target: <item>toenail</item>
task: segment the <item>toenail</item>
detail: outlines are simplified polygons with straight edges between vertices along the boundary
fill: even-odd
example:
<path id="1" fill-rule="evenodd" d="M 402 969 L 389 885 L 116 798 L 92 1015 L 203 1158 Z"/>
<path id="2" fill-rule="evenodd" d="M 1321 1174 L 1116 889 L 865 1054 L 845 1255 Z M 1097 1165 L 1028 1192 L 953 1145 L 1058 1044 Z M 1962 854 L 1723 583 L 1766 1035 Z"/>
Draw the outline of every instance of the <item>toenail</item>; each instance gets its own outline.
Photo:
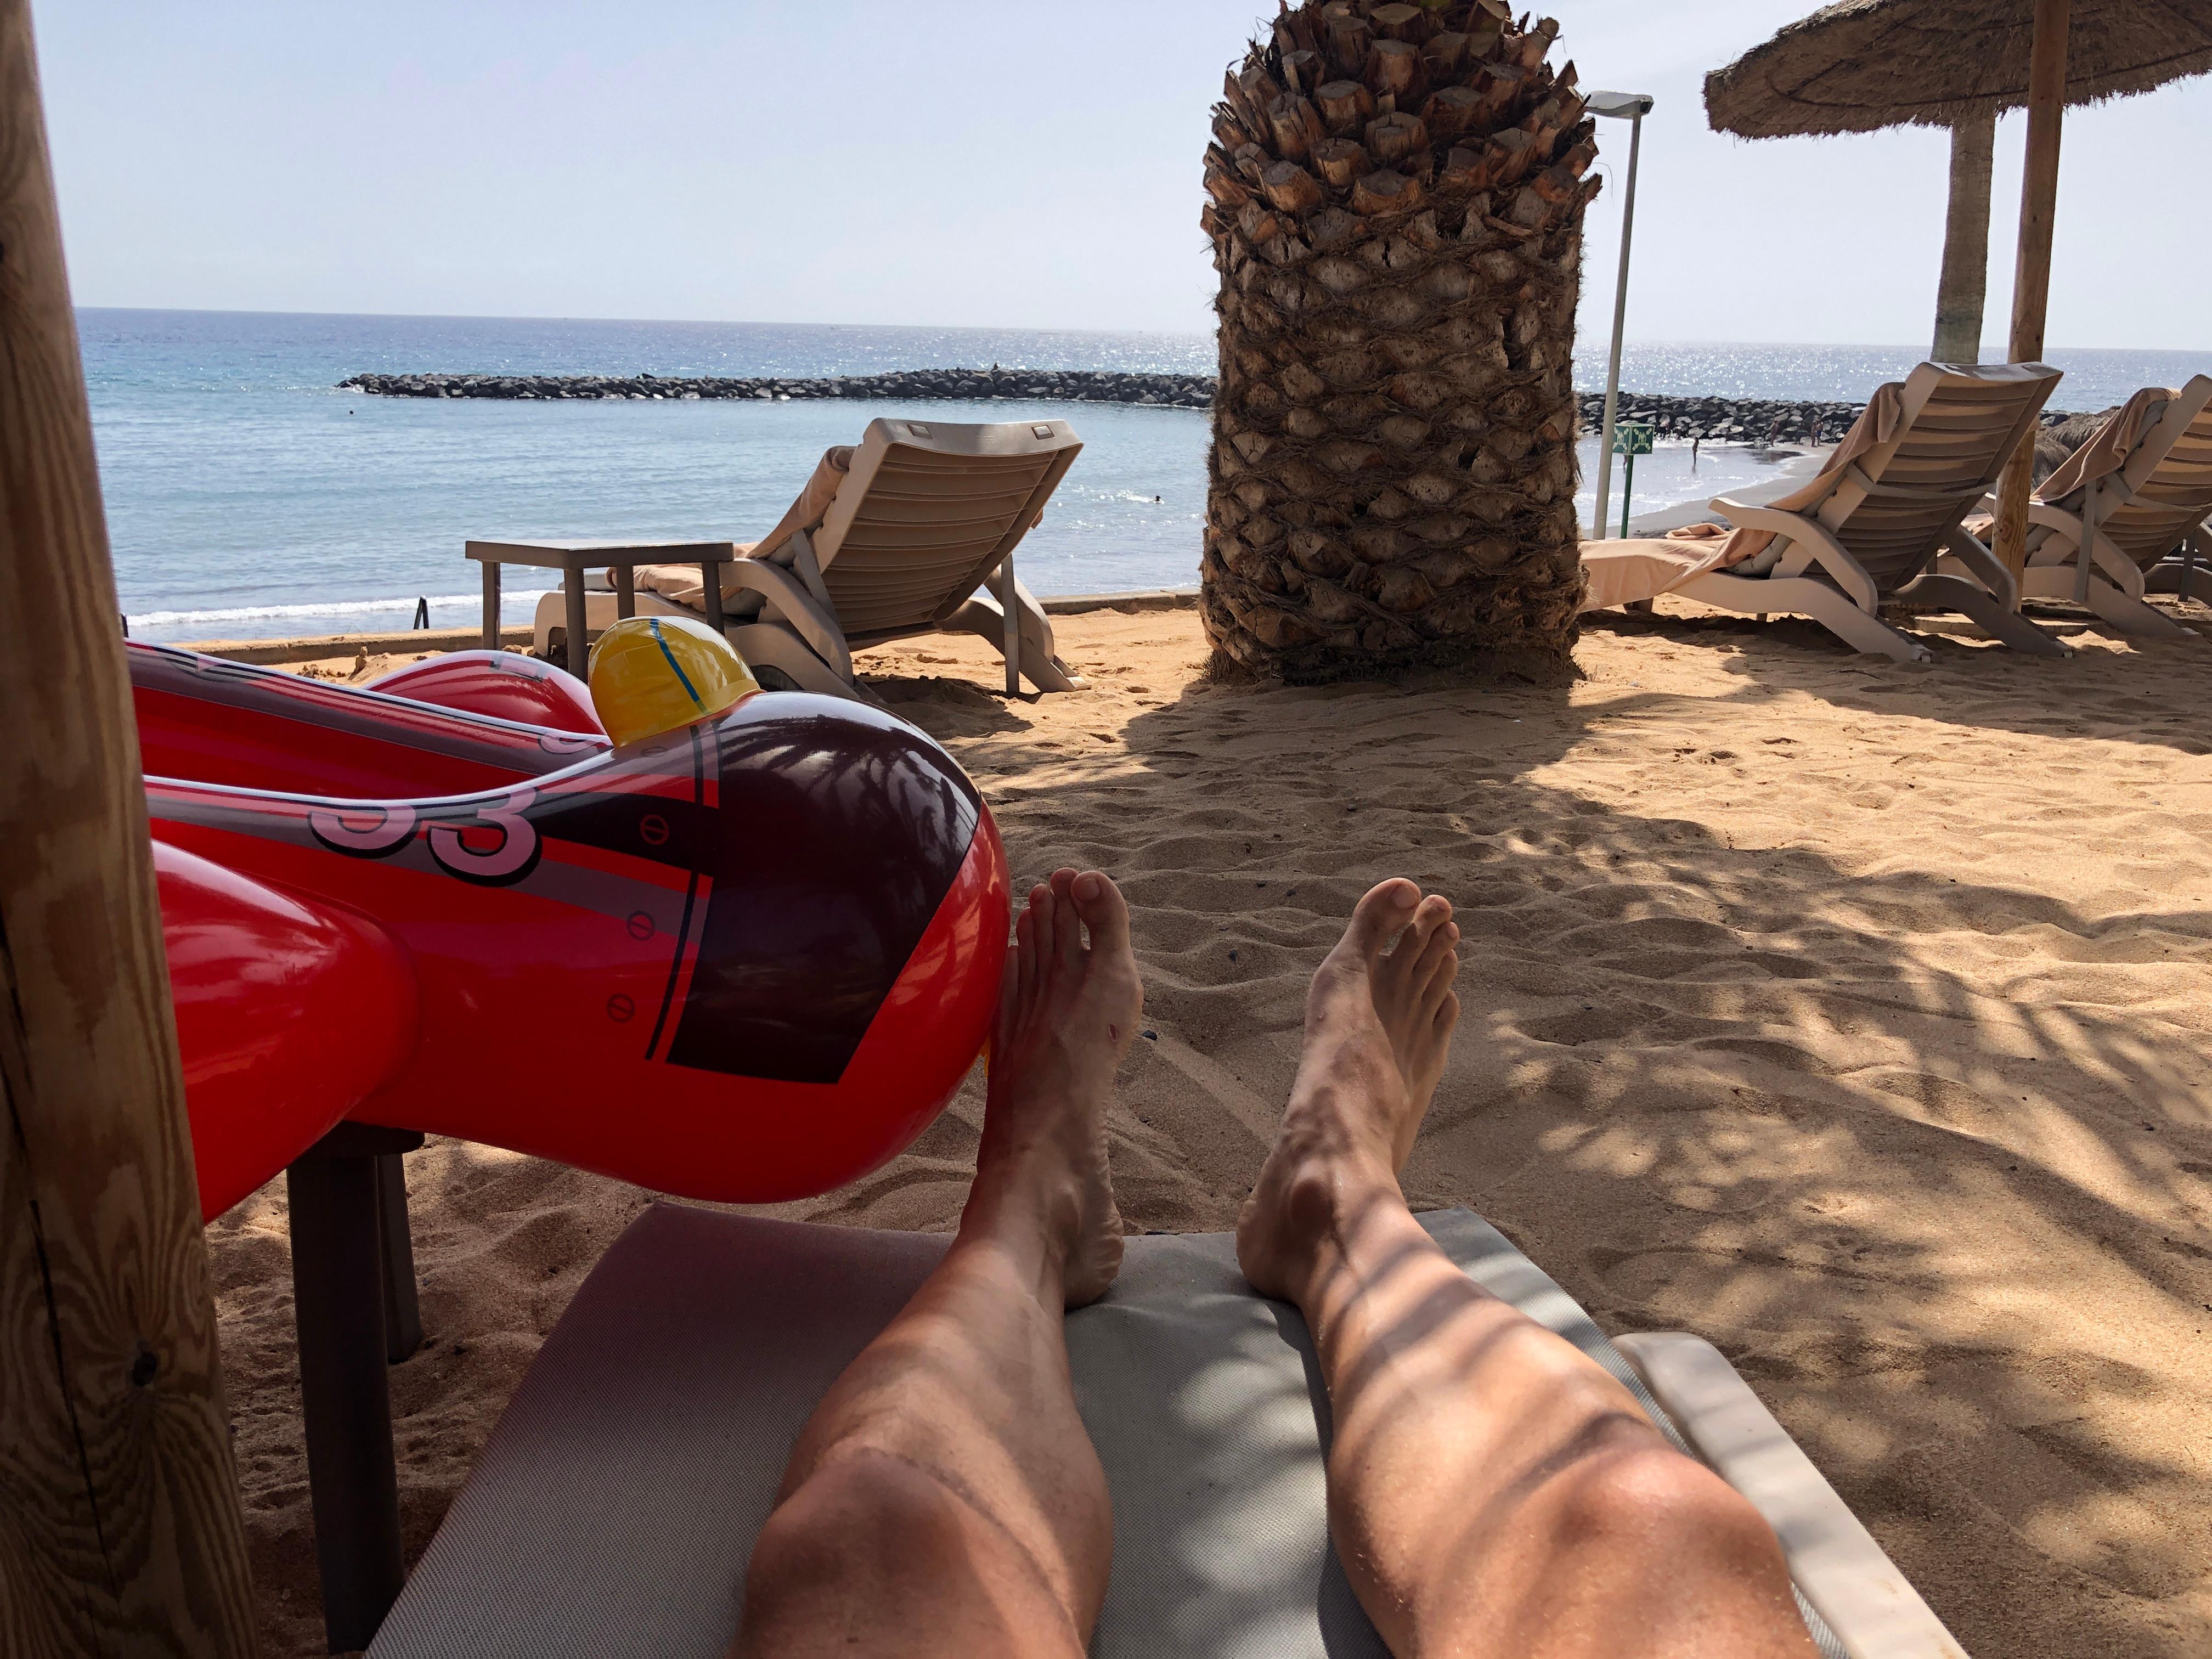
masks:
<path id="1" fill-rule="evenodd" d="M 1094 876 L 1085 875 L 1079 878 L 1074 885 L 1077 895 L 1087 900 L 1097 899 L 1102 891 L 1100 879 Z"/>

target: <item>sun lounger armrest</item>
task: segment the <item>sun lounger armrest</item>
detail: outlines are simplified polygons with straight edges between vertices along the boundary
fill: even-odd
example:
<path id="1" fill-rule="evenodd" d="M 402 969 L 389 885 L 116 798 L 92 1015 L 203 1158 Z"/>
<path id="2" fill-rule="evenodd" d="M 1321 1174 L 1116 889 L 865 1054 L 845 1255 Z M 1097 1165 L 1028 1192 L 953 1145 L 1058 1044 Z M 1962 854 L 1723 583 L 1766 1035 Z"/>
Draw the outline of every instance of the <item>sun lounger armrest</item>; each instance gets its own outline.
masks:
<path id="1" fill-rule="evenodd" d="M 1944 535 L 1943 548 L 1955 557 L 1987 588 L 2006 611 L 2017 610 L 2019 601 L 2018 583 L 2008 568 L 1977 538 L 1960 525 L 1955 525 Z"/>
<path id="2" fill-rule="evenodd" d="M 1763 530 L 1799 544 L 1799 554 L 1787 556 L 1774 568 L 1774 575 L 1787 577 L 1801 574 L 1807 563 L 1818 562 L 1860 608 L 1870 615 L 1879 612 L 1879 597 L 1872 580 L 1821 523 L 1804 514 L 1719 496 L 1708 502 L 1712 510 L 1723 514 L 1735 527 Z"/>
<path id="3" fill-rule="evenodd" d="M 2087 529 L 2082 515 L 2058 506 L 2031 499 L 2029 508 L 2030 528 L 2044 528 L 2054 532 L 2061 544 L 2056 559 L 2043 549 L 2035 550 L 2034 563 L 2072 563 Z M 2142 573 L 2135 560 L 2112 540 L 2100 522 L 2094 530 L 2094 567 L 2103 571 L 2106 580 L 2132 597 L 2141 598 L 2133 589 Z"/>
<path id="4" fill-rule="evenodd" d="M 805 643 L 848 683 L 853 676 L 851 657 L 842 633 L 833 617 L 826 614 L 799 578 L 780 565 L 766 560 L 743 558 L 720 566 L 725 584 L 761 594 Z"/>
<path id="5" fill-rule="evenodd" d="M 1799 1590 L 1831 1626 L 1852 1659 L 1965 1659 L 1965 1653 L 1867 1531 L 1717 1350 L 1689 1333 L 1658 1333 L 1620 1337 L 1615 1342 L 1703 1461 L 1753 1504 L 1775 1530 Z"/>

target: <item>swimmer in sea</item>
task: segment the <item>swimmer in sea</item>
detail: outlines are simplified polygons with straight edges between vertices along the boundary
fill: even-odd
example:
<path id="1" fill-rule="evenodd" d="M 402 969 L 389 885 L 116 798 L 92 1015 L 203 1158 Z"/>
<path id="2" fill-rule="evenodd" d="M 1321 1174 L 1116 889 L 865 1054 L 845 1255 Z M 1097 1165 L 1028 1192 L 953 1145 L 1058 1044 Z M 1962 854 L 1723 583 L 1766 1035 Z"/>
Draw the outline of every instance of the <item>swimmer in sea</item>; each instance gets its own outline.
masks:
<path id="1" fill-rule="evenodd" d="M 1312 1333 L 1333 1414 L 1327 1501 L 1336 1553 L 1361 1604 L 1394 1654 L 1546 1658 L 1625 1654 L 1736 1659 L 1814 1656 L 1775 1534 L 1745 1498 L 1665 1442 L 1620 1383 L 1581 1352 L 1477 1285 L 1436 1246 L 1409 1212 L 1397 1181 L 1443 1070 L 1455 1019 L 1458 929 L 1449 902 L 1399 878 L 1369 890 L 1310 983 L 1301 1060 L 1276 1138 L 1237 1224 L 1237 1260 L 1255 1291 L 1298 1305 Z M 1113 1525 L 1105 1476 L 1075 1407 L 1062 1315 L 1106 1293 L 1123 1256 L 1122 1226 L 1109 1176 L 1103 1118 L 1117 1066 L 1137 1033 L 1143 997 L 1123 896 L 1103 873 L 1062 869 L 1030 891 L 1007 965 L 975 1177 L 953 1244 L 909 1304 L 831 1387 L 802 1433 L 751 1561 L 737 1650 L 741 1659 L 890 1655 L 1081 1656 L 1106 1596 Z"/>

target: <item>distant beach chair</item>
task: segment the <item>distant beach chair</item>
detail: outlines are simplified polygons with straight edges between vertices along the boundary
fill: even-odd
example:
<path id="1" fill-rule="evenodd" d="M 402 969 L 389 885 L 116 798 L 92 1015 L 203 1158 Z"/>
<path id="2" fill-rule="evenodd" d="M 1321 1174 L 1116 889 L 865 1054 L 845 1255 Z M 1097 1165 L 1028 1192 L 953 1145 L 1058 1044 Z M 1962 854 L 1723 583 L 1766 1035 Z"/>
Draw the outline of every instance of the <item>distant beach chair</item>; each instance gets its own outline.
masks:
<path id="1" fill-rule="evenodd" d="M 856 649 L 937 632 L 974 632 L 992 641 L 1041 692 L 1081 690 L 1087 684 L 1059 658 L 1051 624 L 1032 593 L 1011 578 L 1011 557 L 1083 447 L 1066 422 L 1046 420 L 984 424 L 873 419 L 857 446 L 829 450 L 793 507 L 763 540 L 738 548 L 746 556 L 719 567 L 726 636 L 751 667 L 778 672 L 799 689 L 847 696 L 861 696 L 851 656 Z M 641 566 L 635 572 L 636 613 L 703 617 L 705 593 L 696 566 Z M 556 592 L 541 599 L 534 621 L 539 654 L 566 635 L 562 599 Z M 601 632 L 619 613 L 611 582 L 602 577 L 586 597 L 586 631 Z M 1010 630 L 1005 609 L 1009 586 L 1017 627 Z M 1000 592 L 978 591 L 996 574 Z"/>
<path id="2" fill-rule="evenodd" d="M 736 1637 L 745 1570 L 798 1433 L 829 1385 L 899 1310 L 943 1255 L 946 1236 L 788 1222 L 661 1203 L 641 1214 L 594 1267 L 544 1343 L 373 1644 L 368 1659 L 723 1655 Z M 1106 1470 L 1116 1519 L 1112 1580 L 1091 1652 L 1096 1659 L 1206 1659 L 1232 1653 L 1388 1659 L 1330 1553 L 1317 1365 L 1299 1315 L 1251 1291 L 1226 1234 L 1132 1237 L 1121 1276 L 1104 1300 L 1069 1315 L 1065 1328 L 1079 1407 Z M 1425 1213 L 1421 1222 L 1463 1271 L 1604 1364 L 1676 1444 L 1736 1486 L 1774 1527 L 1822 1653 L 1864 1659 L 1965 1659 L 1962 1649 L 1721 1353 L 1680 1332 L 1608 1340 L 1565 1292 L 1480 1216 L 1459 1208 Z"/>
<path id="3" fill-rule="evenodd" d="M 1722 495 L 1710 503 L 1734 528 L 1700 544 L 1682 537 L 1585 543 L 1583 551 L 1590 594 L 1585 610 L 1647 599 L 1662 591 L 1740 613 L 1802 615 L 1819 622 L 1859 650 L 1911 661 L 1929 659 L 1929 650 L 1879 619 L 1884 602 L 1958 611 L 2008 646 L 2040 654 L 2065 655 L 2068 647 L 2016 613 L 2014 579 L 1962 523 L 1990 489 L 2062 376 L 2045 364 L 1967 366 L 1922 363 L 1904 380 L 1882 386 L 1817 477 L 1794 493 L 1762 506 Z M 1945 552 L 1974 580 L 1932 568 Z"/>
<path id="4" fill-rule="evenodd" d="M 2122 633 L 2172 637 L 2194 634 L 2143 602 L 2149 591 L 2180 592 L 2194 578 L 2212 599 L 2212 574 L 2197 574 L 2212 546 L 2205 530 L 2212 508 L 2212 376 L 2197 375 L 2179 389 L 2146 388 L 2135 394 L 2037 489 L 2031 501 L 2027 566 L 2021 586 L 2025 597 L 2071 600 L 2085 605 Z M 2094 556 L 2084 561 L 2080 549 L 2094 535 Z"/>

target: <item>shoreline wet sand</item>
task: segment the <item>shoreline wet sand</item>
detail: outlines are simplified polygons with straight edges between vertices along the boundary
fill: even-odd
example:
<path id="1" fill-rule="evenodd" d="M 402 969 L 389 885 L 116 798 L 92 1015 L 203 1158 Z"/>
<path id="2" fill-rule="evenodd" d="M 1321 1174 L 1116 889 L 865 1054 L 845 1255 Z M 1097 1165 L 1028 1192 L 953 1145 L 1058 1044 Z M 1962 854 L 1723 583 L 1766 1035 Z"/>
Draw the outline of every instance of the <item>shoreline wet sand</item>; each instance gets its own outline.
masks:
<path id="1" fill-rule="evenodd" d="M 1133 1227 L 1212 1231 L 1231 1226 L 1295 1065 L 1304 982 L 1365 885 L 1398 872 L 1451 894 L 1466 934 L 1462 1034 L 1407 1178 L 1413 1200 L 1481 1210 L 1614 1331 L 1687 1328 L 1720 1345 L 1977 1659 L 2041 1651 L 2181 1659 L 2212 1644 L 2212 712 L 2203 693 L 2212 610 L 2185 607 L 2203 639 L 2140 647 L 2075 625 L 2075 661 L 2031 660 L 1941 629 L 1925 668 L 1850 655 L 1810 623 L 1722 617 L 1664 599 L 1656 619 L 1599 619 L 1583 635 L 1575 684 L 1256 689 L 1211 683 L 1194 614 L 1099 611 L 1056 621 L 1062 650 L 1095 690 L 1009 704 L 982 641 L 915 640 L 862 659 L 880 695 L 951 748 L 990 799 L 1021 883 L 1065 860 L 1111 870 L 1132 897 L 1148 1006 L 1110 1126 L 1116 1188 Z M 538 1344 L 592 1264 L 648 1194 L 490 1148 L 440 1141 L 409 1160 L 427 1345 L 392 1374 L 409 1549 L 424 1543 Z M 227 1373 L 270 1653 L 320 1651 L 296 1392 L 281 1182 L 210 1228 Z M 981 1097 L 975 1078 L 915 1147 L 863 1182 L 774 1212 L 844 1224 L 945 1229 L 956 1218 L 975 1147 Z M 342 680 L 401 664 L 346 659 L 320 667 Z"/>

